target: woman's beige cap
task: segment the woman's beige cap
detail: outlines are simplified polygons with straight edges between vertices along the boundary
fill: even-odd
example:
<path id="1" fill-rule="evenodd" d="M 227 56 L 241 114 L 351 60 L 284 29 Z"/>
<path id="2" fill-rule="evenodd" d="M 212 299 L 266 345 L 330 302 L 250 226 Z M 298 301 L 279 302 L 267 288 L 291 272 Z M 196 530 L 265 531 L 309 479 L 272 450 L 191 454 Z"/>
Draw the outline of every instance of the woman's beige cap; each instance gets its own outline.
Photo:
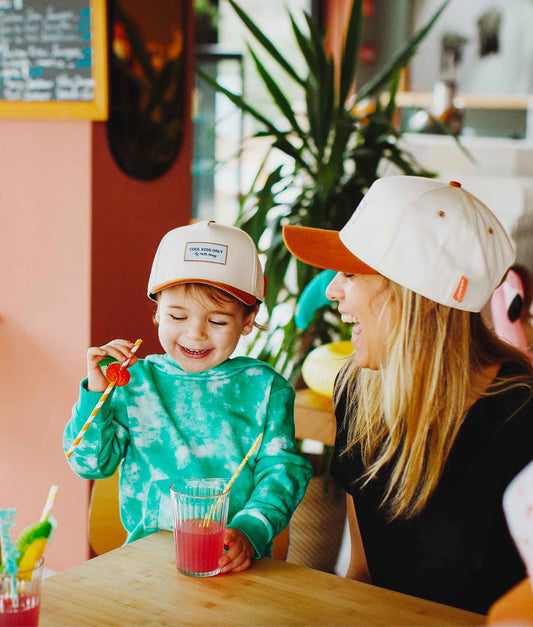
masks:
<path id="1" fill-rule="evenodd" d="M 174 229 L 167 233 L 160 242 L 153 263 L 148 285 L 148 296 L 155 301 L 155 296 L 159 291 L 177 284 L 189 282 L 209 284 L 229 293 L 246 304 L 251 305 L 264 300 L 265 290 L 265 283 L 261 266 L 255 245 L 251 237 L 239 228 L 217 224 L 213 221 L 204 221 Z"/>
<path id="2" fill-rule="evenodd" d="M 422 177 L 408 176 L 392 176 L 379 179 L 371 186 L 349 221 L 340 232 L 336 231 L 294 226 L 284 226 L 283 236 L 288 249 L 298 258 L 308 264 L 342 272 L 364 274 L 377 273 L 434 301 L 454 308 L 474 312 L 480 312 L 515 260 L 515 249 L 503 227 L 488 207 L 454 181 L 448 184 Z"/>

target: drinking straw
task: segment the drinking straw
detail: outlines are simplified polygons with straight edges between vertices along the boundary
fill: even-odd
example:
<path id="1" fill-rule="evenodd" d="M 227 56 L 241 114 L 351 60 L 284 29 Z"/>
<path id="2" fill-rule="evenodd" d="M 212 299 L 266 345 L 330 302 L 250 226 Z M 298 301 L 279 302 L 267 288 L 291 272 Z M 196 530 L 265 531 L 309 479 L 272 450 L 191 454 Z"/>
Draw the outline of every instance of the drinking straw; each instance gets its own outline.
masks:
<path id="1" fill-rule="evenodd" d="M 204 520 L 201 526 L 206 527 L 215 514 L 216 510 L 224 495 L 228 493 L 233 483 L 249 459 L 258 447 L 262 439 L 263 435 L 262 432 L 256 439 L 248 452 L 234 473 L 218 499 L 211 507 L 208 513 L 205 514 Z"/>
<path id="2" fill-rule="evenodd" d="M 100 398 L 97 404 L 86 421 L 65 456 L 69 459 L 77 446 L 84 436 L 87 430 L 112 390 L 115 386 L 115 382 L 110 382 Z M 142 342 L 142 339 L 138 339 L 135 343 L 131 350 L 134 354 Z M 121 365 L 121 368 L 127 367 L 131 359 L 131 357 Z"/>
<path id="3" fill-rule="evenodd" d="M 52 485 L 51 487 L 42 513 L 39 522 L 44 522 L 48 516 L 48 515 L 52 508 L 55 501 L 56 496 L 58 488 L 56 485 Z"/>
<path id="4" fill-rule="evenodd" d="M 256 439 L 252 446 L 240 464 L 226 486 L 222 494 L 226 494 L 230 490 L 231 486 L 249 459 L 258 447 L 262 439 L 263 435 L 262 432 Z"/>

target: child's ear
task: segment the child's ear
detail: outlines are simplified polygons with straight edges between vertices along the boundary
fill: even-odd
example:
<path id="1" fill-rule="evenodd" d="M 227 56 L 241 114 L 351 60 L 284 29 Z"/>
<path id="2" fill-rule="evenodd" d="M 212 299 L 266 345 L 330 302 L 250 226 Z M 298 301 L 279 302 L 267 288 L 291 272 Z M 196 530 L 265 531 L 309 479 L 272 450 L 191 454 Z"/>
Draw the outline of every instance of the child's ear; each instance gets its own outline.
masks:
<path id="1" fill-rule="evenodd" d="M 256 305 L 255 309 L 244 316 L 243 325 L 241 335 L 248 335 L 252 330 L 254 326 L 255 318 L 258 312 L 259 306 L 260 305 Z"/>

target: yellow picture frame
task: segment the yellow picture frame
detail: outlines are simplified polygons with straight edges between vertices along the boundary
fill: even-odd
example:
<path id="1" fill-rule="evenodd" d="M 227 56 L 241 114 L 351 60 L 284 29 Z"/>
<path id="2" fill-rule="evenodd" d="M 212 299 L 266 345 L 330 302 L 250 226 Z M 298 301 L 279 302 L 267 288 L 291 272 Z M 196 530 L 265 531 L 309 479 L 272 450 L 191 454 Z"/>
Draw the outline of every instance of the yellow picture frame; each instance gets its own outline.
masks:
<path id="1" fill-rule="evenodd" d="M 107 120 L 108 116 L 108 66 L 107 43 L 107 17 L 106 0 L 90 0 L 91 18 L 92 76 L 94 80 L 93 100 L 89 101 L 47 101 L 43 102 L 0 100 L 0 118 L 33 118 Z"/>

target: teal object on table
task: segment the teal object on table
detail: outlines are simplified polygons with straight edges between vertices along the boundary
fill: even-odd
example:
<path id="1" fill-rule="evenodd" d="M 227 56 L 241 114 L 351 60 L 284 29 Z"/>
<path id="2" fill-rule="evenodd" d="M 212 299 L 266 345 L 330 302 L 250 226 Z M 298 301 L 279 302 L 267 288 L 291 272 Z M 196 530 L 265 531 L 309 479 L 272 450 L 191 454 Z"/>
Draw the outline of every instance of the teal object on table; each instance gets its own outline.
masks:
<path id="1" fill-rule="evenodd" d="M 17 563 L 19 552 L 12 542 L 10 533 L 11 529 L 14 526 L 16 511 L 13 507 L 8 509 L 0 509 L 0 542 L 2 562 L 2 570 L 11 577 L 11 586 L 12 590 L 11 595 L 13 608 L 18 608 L 19 602 L 18 592 L 16 582 L 16 575 L 18 570 Z"/>
<path id="2" fill-rule="evenodd" d="M 304 289 L 297 303 L 295 314 L 295 323 L 298 329 L 305 329 L 311 324 L 315 312 L 320 308 L 332 302 L 326 296 L 326 288 L 337 273 L 336 271 L 330 270 L 325 270 L 316 275 L 312 280 Z"/>

